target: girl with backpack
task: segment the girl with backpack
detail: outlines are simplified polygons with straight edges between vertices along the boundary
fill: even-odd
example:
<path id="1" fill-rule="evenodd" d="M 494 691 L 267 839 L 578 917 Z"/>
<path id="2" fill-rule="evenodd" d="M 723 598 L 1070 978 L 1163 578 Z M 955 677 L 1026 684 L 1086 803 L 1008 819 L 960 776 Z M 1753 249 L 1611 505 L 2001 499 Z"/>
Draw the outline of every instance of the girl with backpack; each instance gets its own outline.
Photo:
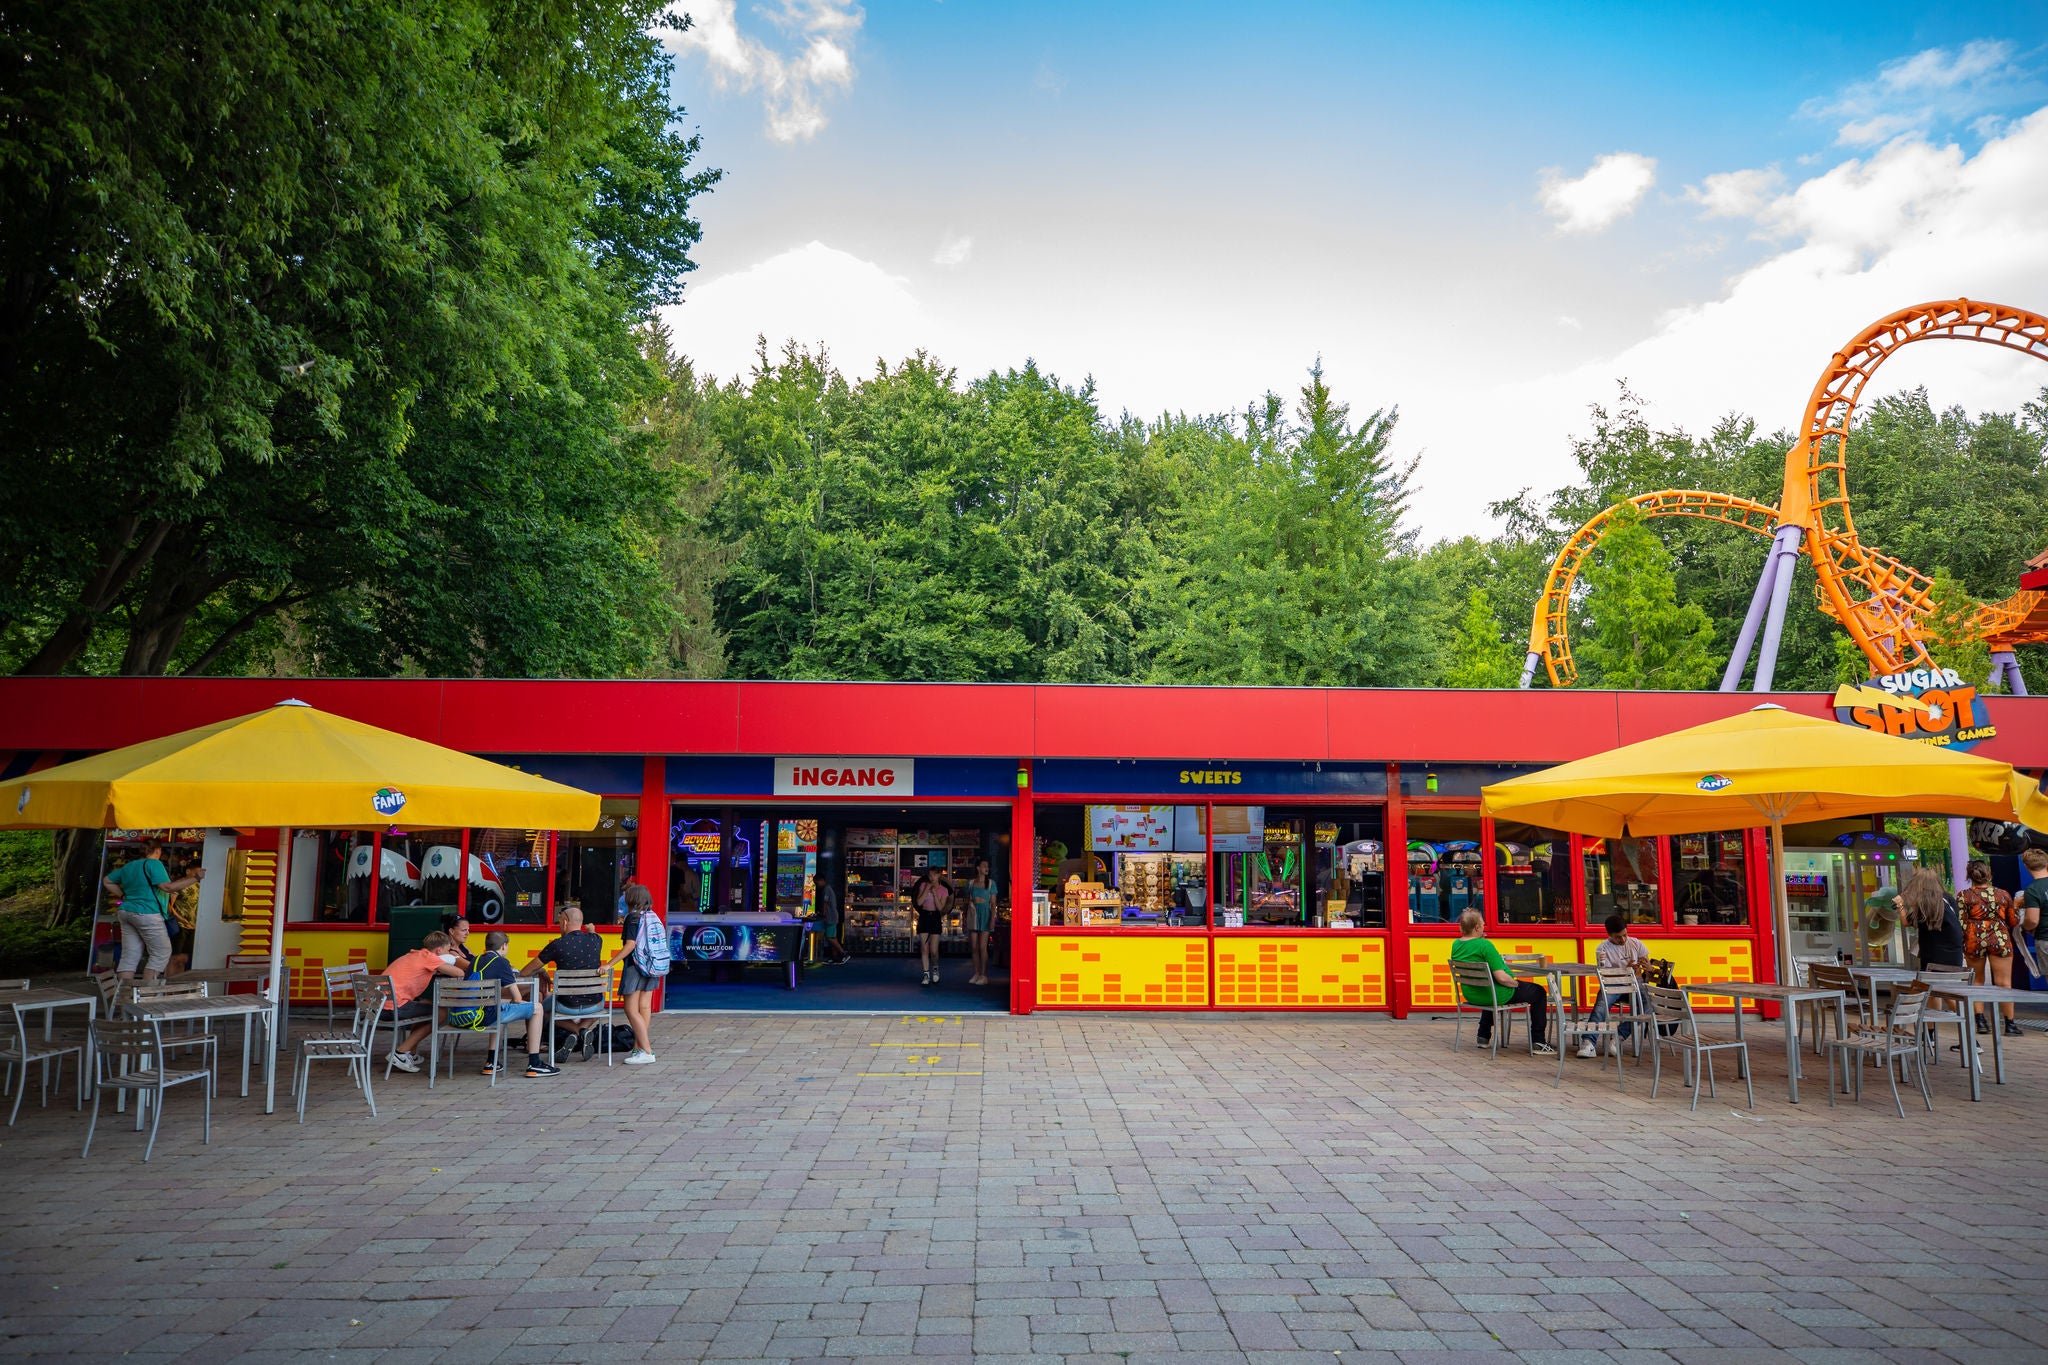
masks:
<path id="1" fill-rule="evenodd" d="M 624 960 L 625 964 L 620 985 L 623 1009 L 636 1044 L 623 1061 L 625 1065 L 649 1065 L 657 1059 L 650 1046 L 649 1023 L 653 993 L 664 984 L 672 961 L 666 926 L 653 908 L 652 897 L 647 888 L 637 883 L 627 886 L 623 898 L 626 914 L 622 927 L 620 951 L 605 964 L 607 968 Z"/>

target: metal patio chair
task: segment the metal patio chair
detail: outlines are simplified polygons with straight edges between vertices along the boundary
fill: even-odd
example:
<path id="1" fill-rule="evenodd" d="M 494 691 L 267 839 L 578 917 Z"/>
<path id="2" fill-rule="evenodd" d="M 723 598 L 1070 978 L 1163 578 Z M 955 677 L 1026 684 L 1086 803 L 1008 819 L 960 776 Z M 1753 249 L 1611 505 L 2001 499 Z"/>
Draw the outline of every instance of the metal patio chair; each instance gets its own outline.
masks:
<path id="1" fill-rule="evenodd" d="M 0 991 L 0 1006 L 7 1008 L 12 1020 L 12 1035 L 0 1043 L 0 1061 L 19 1074 L 8 1124 L 11 1128 L 16 1121 L 27 1087 L 29 1066 L 41 1065 L 41 1105 L 46 1108 L 52 1081 L 49 1064 L 56 1062 L 55 1084 L 61 1094 L 64 1057 L 77 1054 L 77 1070 L 78 1096 L 74 1109 L 82 1108 L 86 1074 L 86 1043 L 72 1036 L 59 1034 L 48 1039 L 42 1038 L 40 1025 L 31 1031 L 30 1015 L 41 1011 L 18 1004 L 6 1005 L 6 991 Z"/>
<path id="2" fill-rule="evenodd" d="M 352 962 L 341 966 L 322 968 L 323 983 L 326 995 L 327 1023 L 330 1030 L 335 1026 L 335 1003 L 338 995 L 349 995 L 352 1000 L 356 998 L 358 983 L 370 975 L 366 962 Z"/>
<path id="3" fill-rule="evenodd" d="M 373 1118 L 375 1114 L 371 1075 L 376 1032 L 380 1021 L 386 990 L 378 985 L 360 984 L 355 992 L 353 1024 L 348 1031 L 307 1035 L 300 1038 L 293 1080 L 299 1122 L 303 1125 L 312 1062 L 343 1060 L 348 1063 L 351 1079 L 363 1093 Z"/>
<path id="4" fill-rule="evenodd" d="M 613 1064 L 611 1041 L 613 1007 L 612 1003 L 614 972 L 608 969 L 571 970 L 556 969 L 548 1026 L 551 1065 L 556 1060 L 555 1029 L 567 1021 L 592 1022 L 603 1020 L 601 1033 L 587 1037 L 583 1054 L 587 1061 L 593 1054 L 595 1041 L 602 1043 L 608 1066 Z M 597 996 L 597 1004 L 580 1007 L 563 1007 L 560 1002 L 566 996 Z"/>
<path id="5" fill-rule="evenodd" d="M 505 1059 L 503 1049 L 508 1027 L 505 1017 L 502 983 L 490 980 L 472 981 L 438 976 L 432 986 L 434 1008 L 430 1017 L 432 1027 L 427 1042 L 429 1053 L 429 1087 L 434 1087 L 442 1041 L 447 1040 L 452 1075 L 457 1041 L 465 1037 L 493 1035 L 500 1063 Z M 495 1022 L 476 1029 L 449 1022 L 449 1014 L 454 1011 L 485 1008 L 495 1009 Z M 490 1083 L 494 1088 L 498 1073 L 495 1069 L 490 1075 Z"/>
<path id="6" fill-rule="evenodd" d="M 1882 1061 L 1899 1116 L 1906 1117 L 1898 1086 L 1898 1072 L 1911 1062 L 1928 1112 L 1933 1111 L 1923 1048 L 1924 1011 L 1930 992 L 1926 982 L 1918 980 L 1895 988 L 1882 1027 L 1852 1030 L 1849 1037 L 1831 1040 L 1829 1047 L 1829 1104 L 1835 1105 L 1835 1056 L 1840 1053 L 1845 1069 L 1852 1053 L 1856 1058 L 1854 1097 L 1860 1105 L 1865 1060 Z"/>
<path id="7" fill-rule="evenodd" d="M 1490 968 L 1483 962 L 1452 961 L 1448 963 L 1453 981 L 1457 1017 L 1453 1040 L 1453 1052 L 1457 1050 L 1465 1011 L 1492 1015 L 1491 1057 L 1497 1058 L 1514 1016 L 1519 1013 L 1527 1018 L 1531 1007 L 1526 1004 L 1476 1005 L 1467 1003 L 1465 988 L 1499 990 Z M 1534 1053 L 1534 1029 L 1531 1025 L 1529 1050 Z"/>
<path id="8" fill-rule="evenodd" d="M 177 1085 L 198 1080 L 204 1107 L 203 1141 L 210 1145 L 211 1067 L 166 1069 L 158 1021 L 147 1019 L 134 1020 L 100 1019 L 93 1024 L 94 1081 L 93 1088 L 94 1106 L 81 1158 L 88 1157 L 96 1126 L 102 1092 L 108 1089 L 137 1092 L 136 1127 L 141 1130 L 145 1109 L 153 1109 L 143 1160 L 149 1161 L 160 1124 L 166 1092 Z"/>
<path id="9" fill-rule="evenodd" d="M 1651 1098 L 1655 1099 L 1661 1078 L 1661 1056 L 1667 1048 L 1683 1056 L 1686 1081 L 1693 1091 L 1691 1110 L 1696 1111 L 1703 1077 L 1708 1095 L 1718 1095 L 1711 1063 L 1715 1051 L 1734 1051 L 1737 1055 L 1739 1076 L 1745 1081 L 1749 1108 L 1754 1109 L 1754 1089 L 1746 1041 L 1702 1035 L 1689 997 L 1682 989 L 1645 984 L 1642 989 L 1649 996 L 1652 1019 L 1656 1026 L 1653 1042 L 1653 1081 Z"/>
<path id="10" fill-rule="evenodd" d="M 1625 967 L 1600 967 L 1597 978 L 1608 1005 L 1608 1018 L 1602 1022 L 1588 1018 L 1581 1021 L 1576 1028 L 1579 1037 L 1613 1041 L 1612 1052 L 1616 1066 L 1618 1090 L 1625 1091 L 1621 1061 L 1621 1029 L 1624 1024 L 1630 1025 L 1630 1035 L 1636 1042 L 1636 1055 L 1639 1065 L 1642 1033 L 1655 1026 L 1648 1013 L 1639 1009 L 1638 980 L 1633 971 Z M 1566 1053 L 1571 1050 L 1570 1040 L 1560 1037 L 1558 1046 L 1559 1062 L 1554 1088 L 1561 1084 Z"/>

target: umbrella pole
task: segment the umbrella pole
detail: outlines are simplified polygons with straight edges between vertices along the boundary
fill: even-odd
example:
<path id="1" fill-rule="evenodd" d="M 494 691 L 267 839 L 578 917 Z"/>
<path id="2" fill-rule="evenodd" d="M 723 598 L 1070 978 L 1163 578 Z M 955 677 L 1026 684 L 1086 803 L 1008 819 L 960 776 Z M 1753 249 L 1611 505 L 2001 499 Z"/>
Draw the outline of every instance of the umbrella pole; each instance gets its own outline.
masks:
<path id="1" fill-rule="evenodd" d="M 281 1037 L 280 1028 L 288 1001 L 283 974 L 284 927 L 288 910 L 291 847 L 293 830 L 280 827 L 276 863 L 274 905 L 272 920 L 268 987 L 272 1008 L 265 1062 L 265 1114 L 272 1113 L 275 1107 L 275 1073 Z"/>
<path id="2" fill-rule="evenodd" d="M 1790 941 L 1789 902 L 1785 881 L 1786 856 L 1782 820 L 1775 817 L 1771 819 L 1773 891 L 1772 901 L 1776 923 L 1774 936 L 1777 943 L 1778 979 L 1781 984 L 1794 984 Z"/>

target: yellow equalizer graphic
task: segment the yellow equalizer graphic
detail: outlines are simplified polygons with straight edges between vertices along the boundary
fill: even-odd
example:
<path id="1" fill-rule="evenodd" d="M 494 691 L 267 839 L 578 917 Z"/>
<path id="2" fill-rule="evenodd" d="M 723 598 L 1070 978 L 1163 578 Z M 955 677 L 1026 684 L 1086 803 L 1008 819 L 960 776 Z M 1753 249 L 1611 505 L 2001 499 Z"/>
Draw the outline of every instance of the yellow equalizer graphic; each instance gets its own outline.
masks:
<path id="1" fill-rule="evenodd" d="M 1042 1006 L 1084 1005 L 1168 1008 L 1199 1008 L 1209 1004 L 1207 941 L 1197 938 L 1164 935 L 1156 939 L 1096 937 L 1041 937 L 1037 940 L 1038 1004 Z"/>
<path id="2" fill-rule="evenodd" d="M 1387 1005 L 1386 946 L 1378 938 L 1334 939 L 1298 937 L 1231 938 L 1216 940 L 1216 1002 L 1217 1006 L 1379 1009 Z"/>

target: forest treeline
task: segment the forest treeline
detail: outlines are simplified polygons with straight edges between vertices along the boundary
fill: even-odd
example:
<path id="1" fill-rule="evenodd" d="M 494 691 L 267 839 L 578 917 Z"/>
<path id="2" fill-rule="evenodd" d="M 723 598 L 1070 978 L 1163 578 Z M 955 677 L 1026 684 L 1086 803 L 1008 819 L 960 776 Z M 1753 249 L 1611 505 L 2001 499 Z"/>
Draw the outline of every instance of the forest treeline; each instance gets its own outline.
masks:
<path id="1" fill-rule="evenodd" d="M 1396 393 L 1347 409 L 1315 366 L 1295 394 L 1217 394 L 1207 415 L 1107 414 L 1093 392 L 1033 366 L 963 376 L 927 353 L 842 371 L 827 354 L 764 346 L 750 375 L 717 382 L 693 370 L 687 305 L 672 336 L 650 320 L 679 298 L 701 233 L 692 205 L 719 182 L 671 101 L 665 0 L 579 0 L 532 8 L 485 0 L 342 0 L 316 7 L 224 7 L 201 0 L 21 0 L 3 25 L 14 77 L 0 106 L 0 671 L 30 673 L 594 676 L 1513 686 L 1543 573 L 1565 537 L 1601 506 L 1653 488 L 1693 487 L 1775 501 L 1788 437 L 1734 417 L 1701 434 L 1655 428 L 1626 390 L 1574 441 L 1575 480 L 1559 490 L 1461 489 L 1494 512 L 1494 535 L 1428 542 L 1408 509 L 1417 480 L 1464 481 L 1462 470 L 1403 462 Z M 1967 415 L 1912 393 L 1866 405 L 1851 442 L 1856 521 L 1866 541 L 1942 579 L 1950 615 L 2011 590 L 2026 558 L 2042 548 L 2048 399 L 2012 414 Z M 1582 575 L 1574 642 L 1585 685 L 1686 688 L 1713 685 L 1751 595 L 1765 542 L 1719 524 L 1623 520 Z M 1861 667 L 1815 601 L 1802 563 L 1777 678 L 1783 686 L 1825 686 Z M 1371 376 L 1345 375 L 1342 390 L 1372 394 Z"/>

